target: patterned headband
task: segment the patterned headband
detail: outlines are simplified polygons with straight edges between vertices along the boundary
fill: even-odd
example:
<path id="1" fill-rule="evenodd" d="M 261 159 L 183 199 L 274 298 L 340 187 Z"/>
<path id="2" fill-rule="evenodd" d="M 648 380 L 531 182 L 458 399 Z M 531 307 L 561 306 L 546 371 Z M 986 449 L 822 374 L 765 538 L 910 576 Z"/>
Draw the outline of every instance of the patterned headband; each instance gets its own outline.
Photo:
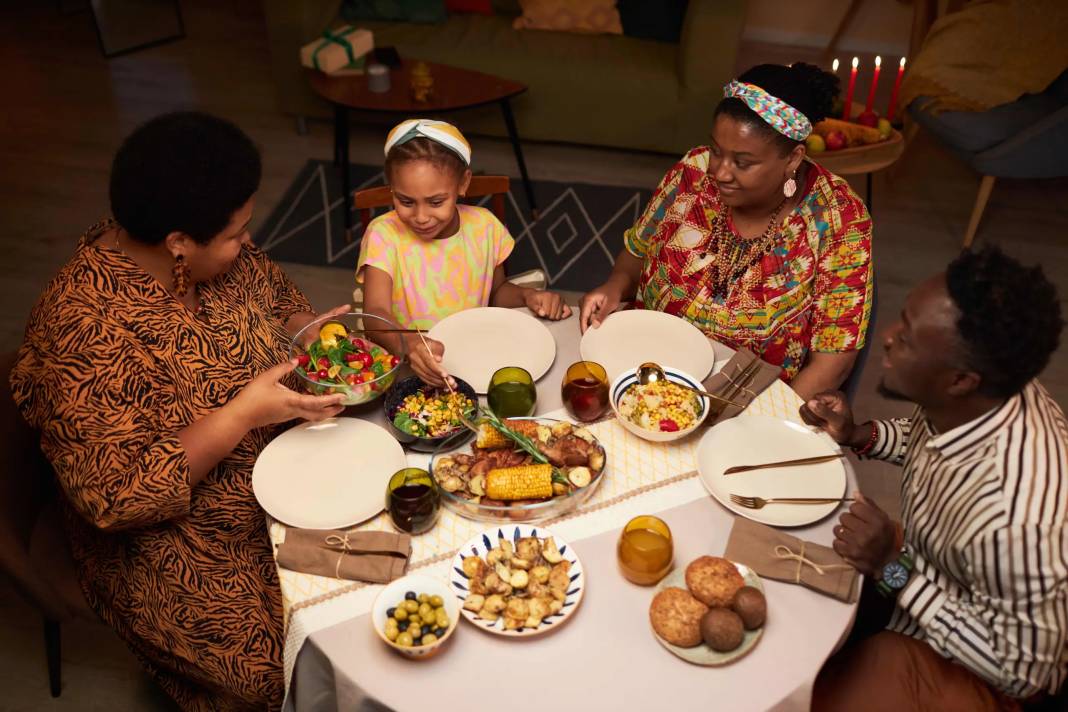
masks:
<path id="1" fill-rule="evenodd" d="M 471 158 L 471 149 L 469 144 L 458 128 L 444 121 L 425 119 L 410 119 L 402 122 L 393 128 L 387 137 L 384 148 L 384 152 L 387 156 L 390 149 L 418 137 L 423 137 L 447 147 L 455 153 L 463 160 L 464 164 L 470 166 Z"/>
<path id="2" fill-rule="evenodd" d="M 804 141 L 812 132 L 812 125 L 808 118 L 799 111 L 756 85 L 733 80 L 724 87 L 724 97 L 732 97 L 740 99 L 769 125 L 783 135 L 796 141 Z"/>

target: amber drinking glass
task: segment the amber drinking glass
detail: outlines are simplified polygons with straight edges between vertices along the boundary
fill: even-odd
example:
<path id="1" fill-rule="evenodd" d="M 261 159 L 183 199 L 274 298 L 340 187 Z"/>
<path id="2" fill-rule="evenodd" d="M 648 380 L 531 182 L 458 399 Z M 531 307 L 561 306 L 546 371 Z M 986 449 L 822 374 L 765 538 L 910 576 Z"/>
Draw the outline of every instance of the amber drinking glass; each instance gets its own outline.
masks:
<path id="1" fill-rule="evenodd" d="M 622 574 L 627 580 L 640 585 L 652 585 L 661 580 L 670 570 L 673 562 L 673 542 L 670 530 L 666 523 L 657 517 L 649 515 L 641 515 L 630 520 L 624 528 L 617 546 L 617 557 Z"/>
<path id="2" fill-rule="evenodd" d="M 596 420 L 606 412 L 609 406 L 609 386 L 606 371 L 599 363 L 588 361 L 580 361 L 571 365 L 566 372 L 561 389 L 562 399 L 568 411 L 575 419 L 585 422 Z"/>
<path id="3" fill-rule="evenodd" d="M 523 417 L 531 416 L 535 412 L 536 400 L 536 390 L 531 373 L 520 367 L 504 367 L 496 371 L 491 378 L 487 392 L 487 402 L 493 413 L 500 418 Z"/>
<path id="4" fill-rule="evenodd" d="M 432 528 L 436 522 L 440 511 L 440 494 L 434 481 L 428 471 L 418 468 L 405 468 L 394 474 L 388 482 L 386 496 L 386 508 L 394 525 L 400 530 L 412 534 L 420 534 Z"/>

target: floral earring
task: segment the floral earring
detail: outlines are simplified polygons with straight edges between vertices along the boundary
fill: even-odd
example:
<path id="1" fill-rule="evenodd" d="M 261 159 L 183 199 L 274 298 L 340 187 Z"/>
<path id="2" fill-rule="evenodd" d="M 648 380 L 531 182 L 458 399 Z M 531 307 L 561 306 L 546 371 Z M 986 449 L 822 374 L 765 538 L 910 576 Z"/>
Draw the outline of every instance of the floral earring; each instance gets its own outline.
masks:
<path id="1" fill-rule="evenodd" d="M 191 278 L 190 268 L 185 261 L 184 255 L 178 253 L 175 257 L 175 263 L 172 269 L 173 284 L 174 292 L 178 297 L 183 297 L 188 291 Z"/>
<path id="2" fill-rule="evenodd" d="M 783 193 L 786 198 L 790 198 L 795 195 L 797 190 L 796 175 L 796 171 L 795 169 L 793 176 L 786 180 L 783 186 Z"/>

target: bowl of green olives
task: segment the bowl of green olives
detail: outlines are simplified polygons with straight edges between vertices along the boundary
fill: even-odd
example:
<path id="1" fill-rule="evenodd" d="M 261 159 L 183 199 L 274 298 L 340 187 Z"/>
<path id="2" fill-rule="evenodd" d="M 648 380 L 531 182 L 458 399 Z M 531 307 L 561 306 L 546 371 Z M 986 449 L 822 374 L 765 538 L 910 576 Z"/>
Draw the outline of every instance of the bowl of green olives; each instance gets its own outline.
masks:
<path id="1" fill-rule="evenodd" d="M 376 598 L 372 610 L 372 622 L 376 633 L 389 647 L 408 658 L 417 659 L 429 657 L 437 652 L 453 633 L 459 620 L 459 600 L 449 593 L 447 583 L 423 574 L 409 574 L 386 585 Z"/>

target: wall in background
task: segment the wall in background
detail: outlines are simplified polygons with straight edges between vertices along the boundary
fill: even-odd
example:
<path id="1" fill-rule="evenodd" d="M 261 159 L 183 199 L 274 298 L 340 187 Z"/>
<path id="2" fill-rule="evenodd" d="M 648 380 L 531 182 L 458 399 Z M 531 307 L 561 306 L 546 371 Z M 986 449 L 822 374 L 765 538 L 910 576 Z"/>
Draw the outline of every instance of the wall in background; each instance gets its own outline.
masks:
<path id="1" fill-rule="evenodd" d="M 850 4 L 850 0 L 749 0 L 743 38 L 750 41 L 819 48 L 826 46 Z M 864 0 L 838 44 L 840 54 L 855 52 L 900 56 L 907 52 L 913 12 L 912 4 L 896 0 Z"/>

